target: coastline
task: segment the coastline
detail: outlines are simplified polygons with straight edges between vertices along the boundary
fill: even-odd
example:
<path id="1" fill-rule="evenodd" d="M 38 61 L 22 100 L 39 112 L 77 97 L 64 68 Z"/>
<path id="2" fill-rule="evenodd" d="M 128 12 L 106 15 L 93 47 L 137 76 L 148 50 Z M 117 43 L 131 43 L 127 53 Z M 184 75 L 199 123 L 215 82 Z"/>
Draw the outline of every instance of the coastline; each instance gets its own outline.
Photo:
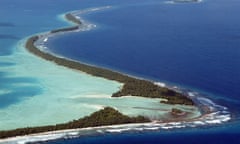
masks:
<path id="1" fill-rule="evenodd" d="M 136 127 L 149 126 L 150 126 L 154 123 L 133 123 L 131 124 L 124 124 L 112 125 L 104 126 L 92 127 L 82 128 L 70 129 L 54 131 L 44 132 L 40 133 L 32 134 L 21 136 L 12 137 L 3 139 L 0 139 L 0 144 L 3 143 L 7 143 L 12 144 L 10 143 L 16 144 L 14 143 L 40 142 L 49 141 L 61 138 L 70 138 L 88 135 L 99 134 L 103 134 L 105 130 L 105 132 L 114 132 L 119 133 L 119 132 L 131 130 L 126 128 L 132 128 L 136 130 L 141 130 L 139 131 L 143 130 Z M 156 128 L 152 128 L 152 130 L 156 130 Z M 151 128 L 148 128 L 148 130 L 151 130 Z"/>
<path id="2" fill-rule="evenodd" d="M 79 137 L 84 136 L 95 135 L 99 135 L 107 133 L 117 133 L 128 132 L 132 131 L 135 132 L 152 131 L 169 130 L 173 129 L 190 127 L 191 128 L 199 127 L 208 125 L 212 125 L 219 124 L 223 122 L 226 122 L 230 120 L 230 118 L 224 117 L 215 117 L 213 112 L 208 114 L 205 114 L 198 118 L 187 121 L 177 122 L 159 122 L 155 121 L 144 123 L 138 123 L 122 124 L 110 125 L 93 127 L 81 128 L 69 129 L 50 131 L 19 136 L 12 137 L 1 139 L 0 140 L 0 144 L 15 144 L 17 143 L 22 144 L 36 142 L 43 142 L 50 141 L 58 139 L 67 139 Z"/>
<path id="3" fill-rule="evenodd" d="M 26 48 L 32 53 L 49 61 L 52 61 L 59 65 L 60 65 L 73 69 L 79 70 L 95 76 L 106 78 L 112 80 L 118 81 L 119 82 L 124 83 L 129 80 L 134 82 L 139 81 L 141 82 L 139 83 L 145 82 L 143 83 L 147 82 L 147 84 L 151 83 L 150 85 L 154 84 L 153 83 L 149 81 L 133 78 L 123 74 L 109 70 L 87 65 L 77 62 L 69 60 L 63 58 L 59 58 L 47 53 L 45 53 L 40 50 L 36 47 L 35 48 L 34 42 L 38 40 L 40 36 L 34 36 L 30 38 L 29 38 L 26 45 Z M 80 131 L 96 129 L 103 128 L 112 128 L 120 126 L 124 126 L 128 128 L 130 126 L 143 126 L 147 124 L 127 124 L 127 125 L 104 126 L 100 127 L 94 127 L 79 129 L 65 130 L 48 132 L 24 136 L 27 140 L 30 137 L 34 139 L 35 136 L 38 137 L 42 135 L 50 135 L 52 136 L 56 134 L 60 134 L 69 135 L 72 133 Z M 50 32 L 50 34 L 53 34 L 61 32 L 71 32 L 79 29 L 79 25 L 74 27 L 60 29 L 53 31 Z M 17 139 L 19 140 L 23 137 L 17 137 L 15 138 L 10 138 L 7 140 L 13 139 Z M 155 124 L 154 122 L 150 123 L 147 123 L 151 126 Z M 74 20 L 71 20 L 71 17 L 70 19 L 66 17 L 69 21 L 72 21 L 75 23 Z M 92 74 L 91 72 L 96 70 L 98 71 Z M 196 119 L 198 119 L 206 116 L 207 115 L 201 115 L 203 116 Z M 114 75 L 114 76 L 110 78 L 108 76 L 110 75 Z M 150 127 L 154 130 L 156 130 L 156 128 L 155 128 Z M 0 140 L 0 143 L 5 141 Z M 207 113 L 210 114 L 206 111 L 205 110 L 205 114 Z M 82 70 L 83 67 L 86 70 Z M 176 127 L 180 127 L 182 126 L 178 126 Z M 80 66 L 81 68 L 78 67 Z M 102 73 L 103 70 L 103 75 Z"/>
<path id="4" fill-rule="evenodd" d="M 64 15 L 66 19 L 76 24 L 76 26 L 74 26 L 53 30 L 48 33 L 44 35 L 39 35 L 33 36 L 28 39 L 26 43 L 26 49 L 30 52 L 46 60 L 51 61 L 59 65 L 64 66 L 68 68 L 78 70 L 84 72 L 93 76 L 100 77 L 110 80 L 116 81 L 124 84 L 121 90 L 113 94 L 112 97 L 118 97 L 130 95 L 135 96 L 147 97 L 152 98 L 162 98 L 168 101 L 161 101 L 161 103 L 170 104 L 194 105 L 193 100 L 187 96 L 177 92 L 165 87 L 161 87 L 153 82 L 147 80 L 135 78 L 121 73 L 104 68 L 99 67 L 86 64 L 68 59 L 64 58 L 58 57 L 47 52 L 40 50 L 34 43 L 43 37 L 50 36 L 60 33 L 69 32 L 79 30 L 82 24 L 80 20 L 77 22 L 78 19 L 74 17 L 74 15 L 70 13 Z"/>

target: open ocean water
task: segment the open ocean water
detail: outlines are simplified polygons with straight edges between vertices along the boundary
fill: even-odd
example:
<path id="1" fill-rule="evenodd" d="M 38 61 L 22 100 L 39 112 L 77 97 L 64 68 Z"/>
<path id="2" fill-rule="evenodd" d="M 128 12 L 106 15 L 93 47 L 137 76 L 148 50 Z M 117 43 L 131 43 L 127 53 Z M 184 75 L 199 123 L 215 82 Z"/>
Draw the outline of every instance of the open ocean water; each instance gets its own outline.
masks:
<path id="1" fill-rule="evenodd" d="M 46 44 L 47 49 L 56 54 L 69 58 L 113 69 L 133 75 L 150 79 L 156 81 L 160 81 L 199 93 L 219 104 L 227 107 L 231 113 L 232 121 L 223 124 L 201 127 L 163 130 L 157 131 L 112 133 L 108 133 L 69 139 L 63 139 L 46 143 L 51 144 L 118 144 L 122 143 L 131 144 L 135 143 L 142 144 L 171 143 L 191 143 L 195 144 L 210 143 L 215 143 L 222 144 L 231 143 L 236 144 L 240 143 L 240 47 L 240 23 L 239 14 L 240 0 L 205 0 L 200 3 L 190 3 L 172 4 L 163 0 L 125 0 L 119 1 L 115 0 L 111 1 L 105 0 L 101 1 L 97 0 L 71 0 L 67 1 L 61 0 L 56 1 L 50 0 L 35 1 L 27 0 L 23 1 L 15 0 L 1 0 L 0 3 L 0 59 L 4 61 L 4 57 L 14 53 L 14 46 L 20 40 L 32 34 L 46 31 L 67 25 L 55 16 L 69 11 L 110 5 L 113 8 L 87 14 L 81 15 L 83 19 L 98 26 L 90 31 L 75 33 L 71 33 L 50 38 Z M 27 77 L 10 78 L 6 75 L 11 75 L 11 70 L 9 73 L 0 71 L 0 96 L 1 103 L 0 108 L 10 104 L 19 102 L 21 97 L 27 97 L 41 93 L 41 88 L 35 78 Z M 12 67 L 15 63 L 0 61 L 0 68 Z M 16 83 L 26 83 L 25 88 L 12 85 Z M 15 90 L 11 94 L 4 92 L 9 90 Z"/>

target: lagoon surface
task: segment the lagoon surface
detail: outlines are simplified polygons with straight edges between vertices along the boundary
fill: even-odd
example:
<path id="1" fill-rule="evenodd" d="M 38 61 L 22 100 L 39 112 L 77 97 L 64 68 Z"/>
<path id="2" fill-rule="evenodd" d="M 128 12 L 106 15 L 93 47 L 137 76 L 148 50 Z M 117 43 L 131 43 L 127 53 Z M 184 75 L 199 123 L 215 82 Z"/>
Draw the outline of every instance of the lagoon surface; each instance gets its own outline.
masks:
<path id="1" fill-rule="evenodd" d="M 97 26 L 87 31 L 64 34 L 49 38 L 44 45 L 47 51 L 60 56 L 112 69 L 132 75 L 166 83 L 170 85 L 177 86 L 192 91 L 210 99 L 216 103 L 227 108 L 231 113 L 232 121 L 221 124 L 200 127 L 153 131 L 114 133 L 107 133 L 66 140 L 59 140 L 47 143 L 161 143 L 199 143 L 208 142 L 229 143 L 229 139 L 233 143 L 239 143 L 240 127 L 239 115 L 240 109 L 240 66 L 240 34 L 240 21 L 238 17 L 240 2 L 236 0 L 208 0 L 198 3 L 180 3 L 176 4 L 161 0 L 153 0 L 147 1 L 139 0 L 107 1 L 88 0 L 90 1 L 72 0 L 67 1 L 61 0 L 56 2 L 51 0 L 43 0 L 38 2 L 27 0 L 23 2 L 15 0 L 1 0 L 0 5 L 0 49 L 0 130 L 22 127 L 52 124 L 68 121 L 82 117 L 91 113 L 106 105 L 116 107 L 122 112 L 129 115 L 146 115 L 154 118 L 162 114 L 154 111 L 144 110 L 133 108 L 141 105 L 141 107 L 169 110 L 169 105 L 159 105 L 159 99 L 151 99 L 131 97 L 113 99 L 109 97 L 112 93 L 118 90 L 121 84 L 116 82 L 94 77 L 59 66 L 41 59 L 29 53 L 23 48 L 26 37 L 43 32 L 69 25 L 61 18 L 61 14 L 75 10 L 80 10 L 105 6 L 111 6 L 110 8 L 90 13 L 85 13 L 79 16 L 87 22 Z M 195 114 L 199 115 L 196 109 Z"/>

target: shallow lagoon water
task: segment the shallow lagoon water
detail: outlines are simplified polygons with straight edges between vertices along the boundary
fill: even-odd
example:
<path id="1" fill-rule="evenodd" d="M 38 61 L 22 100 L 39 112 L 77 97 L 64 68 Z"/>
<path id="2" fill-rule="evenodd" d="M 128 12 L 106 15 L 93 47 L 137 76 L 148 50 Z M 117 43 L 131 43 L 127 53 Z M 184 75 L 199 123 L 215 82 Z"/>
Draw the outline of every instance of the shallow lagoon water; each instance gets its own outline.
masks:
<path id="1" fill-rule="evenodd" d="M 17 119 L 17 123 L 11 122 L 12 127 L 22 126 L 31 123 L 31 125 L 46 124 L 53 123 L 57 121 L 66 121 L 75 117 L 68 113 L 69 119 L 63 116 L 64 110 L 53 113 L 39 108 L 43 107 L 49 110 L 65 108 L 64 106 L 68 106 L 67 110 L 73 110 L 77 115 L 77 110 L 80 106 L 74 105 L 80 101 L 85 104 L 81 108 L 85 106 L 89 108 L 86 113 L 90 113 L 101 107 L 112 91 L 116 91 L 121 86 L 117 83 L 97 78 L 97 82 L 91 80 L 96 78 L 88 77 L 76 77 L 82 74 L 58 66 L 35 57 L 23 51 L 17 40 L 12 38 L 17 38 L 21 39 L 34 33 L 46 31 L 66 25 L 58 20 L 57 15 L 72 10 L 106 5 L 117 4 L 120 2 L 112 1 L 104 1 L 100 3 L 96 1 L 86 2 L 79 2 L 79 5 L 71 1 L 65 2 L 60 0 L 58 4 L 47 0 L 37 3 L 32 3 L 28 6 L 24 3 L 12 0 L 13 1 L 4 1 L 1 3 L 3 8 L 1 14 L 3 23 L 0 27 L 2 38 L 1 45 L 1 71 L 0 75 L 1 81 L 1 88 L 0 92 L 2 96 L 10 93 L 10 96 L 19 96 L 19 98 L 7 100 L 8 104 L 2 101 L 1 116 L 4 115 L 2 121 L 8 122 L 10 116 Z M 227 50 L 219 49 L 215 54 L 215 50 L 207 51 L 206 47 L 194 56 L 193 62 L 213 60 L 209 63 L 212 68 L 201 75 L 198 75 L 196 65 L 182 59 L 178 62 L 167 59 L 163 63 L 167 62 L 177 67 L 168 67 L 162 64 L 161 70 L 158 74 L 146 71 L 142 70 L 133 71 L 111 64 L 117 64 L 114 62 L 107 64 L 99 61 L 91 62 L 101 65 L 128 72 L 135 75 L 147 77 L 154 79 L 168 81 L 176 83 L 180 85 L 186 85 L 190 88 L 189 84 L 196 89 L 200 89 L 207 93 L 211 93 L 210 97 L 223 105 L 230 107 L 234 118 L 234 122 L 218 128 L 208 127 L 212 131 L 206 130 L 198 131 L 198 129 L 177 130 L 183 133 L 185 138 L 192 138 L 200 139 L 199 134 L 205 134 L 205 140 L 206 141 L 215 141 L 220 134 L 223 144 L 233 136 L 229 136 L 229 132 L 238 135 L 239 125 L 237 121 L 239 110 L 239 102 L 237 97 L 239 92 L 237 88 L 239 70 L 235 67 L 238 62 L 238 49 L 232 49 L 238 47 L 238 36 L 234 33 L 238 31 L 238 21 L 231 17 L 233 11 L 238 12 L 232 5 L 237 6 L 238 2 L 233 0 L 224 7 L 229 11 L 218 15 L 224 14 L 229 17 L 223 21 L 217 17 L 213 20 L 220 25 L 217 26 L 226 28 L 222 39 L 228 38 L 228 50 L 235 50 L 231 54 Z M 116 141 L 110 141 L 117 137 L 119 143 L 127 143 L 129 138 L 133 138 L 134 142 L 143 143 L 173 142 L 186 141 L 178 136 L 180 134 L 174 131 L 150 133 L 142 135 L 134 134 L 106 135 L 103 137 L 87 137 L 83 139 L 75 139 L 66 143 L 107 143 L 116 143 Z M 104 18 L 107 13 L 103 12 L 99 14 L 83 16 L 85 17 L 100 26 L 96 31 L 86 32 L 79 37 L 88 38 L 89 35 L 112 27 L 108 24 L 105 24 Z M 153 1 L 146 2 L 130 1 L 124 1 L 120 3 L 124 8 L 127 3 L 132 3 L 132 6 L 142 5 L 161 4 L 162 16 L 164 15 L 168 18 L 168 9 L 170 5 L 164 5 L 164 1 Z M 76 85 L 81 83 L 90 83 L 94 85 L 108 83 L 104 89 L 95 88 L 91 88 L 92 92 L 77 89 Z M 207 13 L 221 8 L 216 1 L 207 1 L 198 7 L 204 6 Z M 130 105 L 149 104 L 158 107 L 158 100 L 153 100 L 147 101 L 140 98 L 136 102 L 133 96 L 134 102 Z M 126 101 L 121 98 L 107 104 L 120 108 L 123 112 L 126 105 L 119 106 L 117 101 Z M 76 91 L 71 93 L 65 94 L 56 89 L 50 89 L 61 82 L 64 84 L 58 87 L 63 90 Z M 194 50 L 191 51 L 191 44 L 187 42 L 185 49 L 189 51 L 184 56 L 191 56 Z M 49 120 L 39 119 L 39 115 L 46 116 L 53 115 L 55 119 Z M 222 66 L 217 65 L 221 58 L 219 54 L 225 54 L 230 57 L 225 57 L 221 60 Z M 101 104 L 91 103 L 91 107 L 85 103 L 93 99 Z M 34 20 L 31 25 L 22 19 L 32 18 Z M 135 114 L 139 112 L 137 108 L 132 111 L 127 111 L 128 114 Z M 167 138 L 163 140 L 157 138 L 163 134 Z M 8 9 L 12 7 L 17 8 L 11 13 Z M 58 103 L 52 104 L 49 97 L 51 95 L 53 101 Z M 147 69 L 149 71 L 152 67 L 146 64 Z M 214 75 L 215 70 L 219 70 L 219 74 Z M 188 75 L 188 79 L 183 75 L 186 71 Z M 16 17 L 16 12 L 20 15 L 18 20 Z M 98 55 L 102 59 L 107 58 L 102 55 Z M 228 79 L 221 76 L 226 73 Z M 11 91 L 17 91 L 17 93 L 11 95 Z M 73 82 L 69 80 L 77 80 L 82 82 Z M 43 21 L 47 18 L 54 21 Z M 196 8 L 197 6 L 190 4 L 186 4 Z M 221 23 L 224 22 L 232 21 L 234 23 Z M 128 103 L 130 98 L 124 98 Z M 30 116 L 29 120 L 22 118 Z M 2 15 L 7 11 L 9 15 Z M 209 72 L 213 76 L 209 79 Z M 234 143 L 238 141 L 236 135 Z M 39 16 L 34 18 L 33 13 Z M 126 19 L 122 16 L 121 22 Z M 117 21 L 112 21 L 111 24 L 117 23 Z M 66 40 L 70 37 L 61 37 Z M 42 8 L 49 10 L 43 12 Z M 177 9 L 177 5 L 171 5 Z M 174 37 L 173 40 L 175 40 L 180 37 Z M 200 68 L 206 68 L 202 64 Z M 189 69 L 183 69 L 186 65 Z M 77 93 L 77 92 L 85 93 L 83 95 Z M 3 129 L 9 129 L 3 125 Z M 94 59 L 83 59 L 89 61 Z M 69 85 L 74 88 L 65 87 Z M 177 17 L 173 17 L 177 22 Z M 11 23 L 6 26 L 6 22 Z M 177 52 L 174 56 L 179 56 Z M 69 78 L 66 74 L 71 74 Z M 17 95 L 20 91 L 22 95 Z M 170 138 L 174 136 L 176 140 Z M 65 82 L 66 78 L 70 81 Z M 185 36 L 180 38 L 184 40 Z M 35 120 L 33 123 L 30 119 Z M 197 13 L 200 15 L 205 13 Z M 185 20 L 189 18 L 185 16 Z M 171 32 L 175 32 L 173 28 Z M 212 39 L 216 39 L 213 35 Z M 211 44 L 207 46 L 215 46 Z M 173 51 L 165 51 L 168 53 Z M 66 57 L 68 53 L 64 53 Z M 91 58 L 89 54 L 87 58 Z M 38 73 L 41 69 L 42 73 Z M 35 111 L 35 115 L 31 114 Z M 59 143 L 63 143 L 60 139 Z M 126 5 L 131 7 L 131 4 Z M 52 46 L 57 46 L 56 43 Z M 156 76 L 159 74 L 161 77 Z M 209 137 L 206 136 L 210 133 Z M 66 77 L 63 79 L 59 78 Z"/>
<path id="2" fill-rule="evenodd" d="M 126 140 L 132 138 L 135 143 L 177 143 L 181 142 L 186 143 L 195 143 L 212 142 L 220 140 L 220 143 L 228 143 L 230 139 L 235 143 L 239 143 L 238 134 L 239 126 L 238 122 L 239 118 L 239 84 L 240 80 L 239 57 L 239 44 L 238 34 L 240 21 L 237 19 L 239 2 L 234 0 L 232 1 L 206 1 L 196 4 L 189 3 L 185 4 L 180 4 L 158 3 L 146 5 L 132 5 L 128 7 L 122 7 L 116 10 L 97 13 L 82 16 L 86 19 L 95 23 L 100 27 L 92 31 L 83 33 L 75 33 L 50 39 L 48 46 L 55 53 L 74 59 L 110 68 L 154 80 L 166 81 L 169 83 L 197 91 L 200 94 L 212 99 L 216 102 L 229 108 L 233 119 L 231 123 L 225 124 L 217 128 L 209 126 L 206 130 L 188 129 L 183 130 L 184 139 L 180 138 L 179 133 L 175 133 L 175 129 L 168 133 L 161 131 L 155 135 L 160 137 L 164 135 L 166 138 L 159 138 L 152 140 L 153 133 L 140 138 L 134 134 L 120 134 L 118 142 L 114 141 L 116 135 L 112 134 L 103 138 L 99 137 L 87 138 L 66 141 L 69 143 L 98 143 L 100 138 L 102 143 L 132 143 L 134 142 Z M 61 43 L 79 43 L 66 51 L 66 47 Z M 95 52 L 103 54 L 95 56 Z M 61 139 L 55 143 L 61 143 Z M 171 137 L 177 138 L 174 141 Z"/>
<path id="3" fill-rule="evenodd" d="M 161 114 L 167 113 L 171 108 L 166 105 L 159 105 L 160 99 L 150 99 L 133 97 L 119 98 L 110 98 L 110 95 L 121 87 L 120 83 L 94 77 L 56 65 L 41 59 L 31 54 L 24 49 L 24 37 L 34 34 L 38 32 L 42 32 L 67 25 L 65 21 L 60 22 L 57 15 L 66 12 L 75 8 L 82 8 L 79 6 L 71 6 L 60 9 L 52 9 L 56 4 L 48 1 L 39 3 L 34 3 L 30 6 L 25 3 L 20 4 L 16 1 L 8 2 L 3 0 L 2 4 L 1 15 L 3 18 L 1 28 L 1 65 L 0 69 L 1 73 L 0 108 L 0 130 L 12 129 L 21 127 L 45 125 L 60 123 L 65 122 L 88 115 L 104 106 L 112 106 L 118 109 L 122 112 L 133 116 L 141 114 L 155 118 L 157 117 L 155 111 L 140 109 L 149 106 L 156 109 L 165 109 Z M 49 12 L 45 11 L 40 16 L 39 14 L 43 7 L 51 9 Z M 47 15 L 53 21 L 45 21 Z M 15 11 L 9 11 L 10 8 L 15 8 Z M 8 11 L 8 15 L 2 15 Z M 31 23 L 28 19 L 34 20 Z M 34 16 L 35 13 L 39 17 Z M 134 108 L 140 106 L 142 108 Z M 200 114 L 197 111 L 196 115 Z M 59 3 L 66 3 L 62 1 Z M 21 16 L 17 17 L 19 13 Z"/>
<path id="4" fill-rule="evenodd" d="M 15 61 L 16 65 L 8 67 L 1 67 L 1 72 L 11 72 L 11 76 L 5 76 L 9 79 L 12 79 L 22 77 L 23 80 L 19 82 L 12 82 L 11 86 L 15 86 L 19 89 L 24 89 L 25 93 L 22 91 L 19 92 L 14 89 L 17 92 L 5 91 L 3 89 L 1 97 L 3 99 L 8 96 L 12 98 L 15 102 L 10 101 L 8 106 L 3 104 L 7 101 L 1 101 L 2 108 L 0 110 L 1 117 L 0 118 L 0 124 L 1 130 L 18 128 L 21 127 L 47 125 L 66 122 L 86 116 L 106 106 L 110 106 L 116 108 L 121 112 L 133 116 L 141 115 L 148 116 L 152 118 L 158 118 L 163 117 L 171 110 L 171 106 L 159 103 L 161 99 L 152 99 L 133 97 L 111 98 L 111 94 L 119 90 L 121 84 L 116 82 L 94 77 L 78 71 L 70 70 L 69 69 L 44 60 L 33 55 L 26 51 L 22 46 L 23 43 L 20 43 L 17 48 L 14 55 L 4 57 L 6 61 Z M 191 112 L 192 107 L 185 107 Z M 198 116 L 199 114 L 195 108 L 197 114 L 192 116 Z M 149 109 L 157 109 L 161 111 L 151 110 Z M 31 79 L 26 77 L 32 77 Z M 37 78 L 37 80 L 33 79 L 33 78 Z M 19 98 L 14 97 L 18 96 Z"/>

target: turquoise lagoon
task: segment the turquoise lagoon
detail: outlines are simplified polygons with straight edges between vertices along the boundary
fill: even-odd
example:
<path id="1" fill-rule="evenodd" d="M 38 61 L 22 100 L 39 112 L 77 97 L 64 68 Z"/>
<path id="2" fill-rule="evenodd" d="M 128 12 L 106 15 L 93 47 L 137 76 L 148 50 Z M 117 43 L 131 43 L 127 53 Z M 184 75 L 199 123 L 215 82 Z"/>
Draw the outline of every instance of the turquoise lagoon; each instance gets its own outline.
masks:
<path id="1" fill-rule="evenodd" d="M 62 14 L 70 11 L 91 9 L 106 6 L 114 6 L 108 10 L 85 15 L 84 19 L 98 27 L 90 31 L 77 33 L 71 33 L 54 37 L 48 39 L 47 48 L 55 54 L 69 58 L 120 70 L 133 75 L 151 79 L 157 81 L 162 81 L 188 89 L 193 89 L 197 92 L 184 91 L 192 96 L 196 94 L 200 96 L 198 100 L 217 110 L 202 119 L 195 121 L 178 123 L 153 125 L 152 123 L 144 127 L 109 127 L 102 131 L 92 130 L 97 135 L 67 140 L 63 139 L 47 143 L 92 143 L 120 143 L 147 143 L 151 144 L 160 143 L 194 143 L 198 144 L 207 143 L 239 143 L 239 93 L 240 72 L 239 49 L 239 0 L 208 0 L 198 3 L 173 4 L 163 0 L 110 0 L 68 0 L 48 0 L 36 1 L 26 0 L 22 1 L 16 0 L 1 0 L 0 7 L 0 130 L 31 126 L 52 124 L 65 122 L 85 116 L 105 106 L 111 106 L 128 115 L 144 115 L 153 118 L 165 118 L 170 109 L 169 105 L 159 104 L 160 99 L 150 99 L 134 97 L 110 98 L 111 94 L 121 87 L 120 83 L 90 76 L 86 74 L 59 66 L 39 58 L 26 51 L 24 47 L 24 42 L 28 36 L 70 25 L 61 19 Z M 194 113 L 190 117 L 195 117 L 199 115 L 197 108 L 176 106 Z M 119 49 L 112 49 L 112 45 L 117 45 Z M 70 48 L 67 43 L 74 43 Z M 127 38 L 125 33 L 131 34 Z M 147 40 L 143 33 L 148 35 Z M 143 130 L 147 130 L 142 133 L 137 133 Z M 134 59 L 131 54 L 135 52 Z M 42 140 L 40 135 L 37 140 Z M 131 43 L 135 40 L 139 43 Z M 80 49 L 79 45 L 85 45 Z M 206 98 L 212 99 L 215 103 Z M 143 22 L 143 18 L 148 19 Z M 227 121 L 228 123 L 220 124 Z M 196 127 L 202 125 L 204 127 Z"/>
<path id="2" fill-rule="evenodd" d="M 53 9 L 47 12 L 40 8 L 54 8 L 57 3 L 46 1 L 48 3 L 39 2 L 32 4 L 31 7 L 23 4 L 19 6 L 17 1 L 13 2 L 4 1 L 1 11 L 2 21 L 0 27 L 1 33 L 1 39 L 0 44 L 1 49 L 0 64 L 0 78 L 1 82 L 0 93 L 0 130 L 6 130 L 24 127 L 48 125 L 66 122 L 86 116 L 106 106 L 110 106 L 115 108 L 125 114 L 132 116 L 140 115 L 147 116 L 153 119 L 166 118 L 172 107 L 178 107 L 193 113 L 190 117 L 196 117 L 201 114 L 196 107 L 184 106 L 172 106 L 159 103 L 161 99 L 152 99 L 130 96 L 119 98 L 111 98 L 111 94 L 117 91 L 121 88 L 122 84 L 114 81 L 110 81 L 102 78 L 94 77 L 84 73 L 66 68 L 44 60 L 33 55 L 24 49 L 24 45 L 26 40 L 29 35 L 50 30 L 56 28 L 67 26 L 67 23 L 59 19 L 59 14 L 66 12 L 75 8 L 82 8 L 73 5 L 59 9 Z M 10 8 L 15 8 L 15 12 L 7 10 Z M 68 4 L 71 2 L 66 2 L 60 1 L 61 4 Z M 2 14 L 9 12 L 7 16 Z"/>
<path id="3" fill-rule="evenodd" d="M 66 122 L 86 116 L 106 106 L 111 106 L 126 114 L 133 116 L 140 115 L 148 116 L 154 119 L 163 117 L 170 111 L 173 106 L 162 104 L 159 103 L 161 99 L 152 99 L 127 96 L 129 97 L 115 98 L 111 98 L 111 94 L 119 90 L 122 84 L 101 78 L 91 76 L 87 74 L 69 69 L 44 60 L 33 55 L 24 49 L 24 41 L 21 41 L 16 47 L 13 55 L 0 57 L 7 63 L 15 62 L 15 65 L 1 67 L 1 71 L 5 73 L 10 73 L 4 77 L 9 79 L 20 78 L 34 78 L 34 83 L 23 81 L 10 84 L 13 87 L 21 87 L 26 89 L 26 97 L 19 98 L 18 102 L 11 104 L 0 109 L 0 126 L 1 130 L 12 129 L 22 127 L 47 125 Z M 196 116 L 201 115 L 197 108 L 189 106 L 174 106 L 175 107 L 180 107 L 190 111 L 196 112 Z M 7 95 L 12 90 L 2 90 L 1 93 L 2 97 Z M 39 93 L 32 93 L 32 87 L 36 89 L 39 88 Z"/>

